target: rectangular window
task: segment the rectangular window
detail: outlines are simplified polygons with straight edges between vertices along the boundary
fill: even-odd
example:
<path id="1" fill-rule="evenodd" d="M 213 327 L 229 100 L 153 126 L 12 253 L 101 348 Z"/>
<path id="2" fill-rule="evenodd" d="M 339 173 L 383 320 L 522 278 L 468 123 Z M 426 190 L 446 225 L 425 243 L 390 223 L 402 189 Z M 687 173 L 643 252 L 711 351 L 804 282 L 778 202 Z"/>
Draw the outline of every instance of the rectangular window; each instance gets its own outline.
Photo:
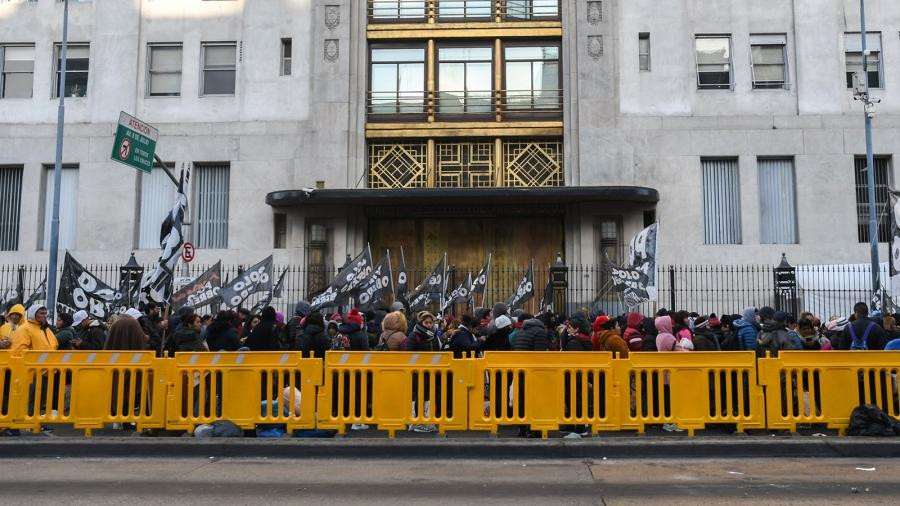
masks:
<path id="1" fill-rule="evenodd" d="M 0 50 L 0 98 L 31 98 L 33 94 L 34 60 L 34 45 L 1 45 Z"/>
<path id="2" fill-rule="evenodd" d="M 741 244 L 741 236 L 740 186 L 738 164 L 737 159 L 701 159 L 702 175 L 704 238 L 704 244 Z"/>
<path id="3" fill-rule="evenodd" d="M 160 245 L 160 233 L 161 225 L 168 215 L 175 203 L 177 191 L 175 186 L 160 165 L 155 164 L 150 173 L 140 173 L 140 201 L 139 218 L 138 247 L 142 249 L 158 249 Z M 173 168 L 175 164 L 168 164 L 169 168 Z"/>
<path id="4" fill-rule="evenodd" d="M 290 76 L 292 72 L 292 38 L 281 38 L 281 76 Z"/>
<path id="5" fill-rule="evenodd" d="M 753 89 L 772 89 L 787 88 L 786 35 L 751 35 L 751 64 L 753 84 Z"/>
<path id="6" fill-rule="evenodd" d="M 795 173 L 793 159 L 787 158 L 779 159 L 758 159 L 758 179 L 760 203 L 760 243 L 765 244 L 797 244 L 796 192 Z"/>
<path id="7" fill-rule="evenodd" d="M 438 18 L 462 19 L 475 18 L 490 18 L 492 15 L 492 8 L 493 0 L 438 0 Z"/>
<path id="8" fill-rule="evenodd" d="M 887 156 L 876 156 L 874 160 L 875 192 L 875 199 L 879 242 L 886 242 L 890 240 L 890 219 L 888 215 L 890 208 L 891 168 L 891 158 Z M 867 185 L 866 156 L 857 156 L 854 161 L 855 165 L 855 175 L 858 229 L 858 242 L 867 244 L 870 240 L 869 233 L 869 215 Z"/>
<path id="9" fill-rule="evenodd" d="M 425 81 L 425 48 L 412 48 L 375 48 L 371 49 L 370 96 L 370 114 L 391 114 L 424 113 Z"/>
<path id="10" fill-rule="evenodd" d="M 90 48 L 89 44 L 68 43 L 67 47 L 66 64 L 66 76 L 64 89 L 66 97 L 85 97 L 87 94 L 89 70 L 89 58 Z M 62 63 L 61 54 L 61 44 L 54 44 L 54 77 L 52 95 L 56 99 L 59 95 L 60 72 Z"/>
<path id="11" fill-rule="evenodd" d="M 732 84 L 730 36 L 697 36 L 695 40 L 698 89 L 731 89 Z"/>
<path id="12" fill-rule="evenodd" d="M 511 20 L 534 20 L 558 18 L 560 14 L 559 4 L 559 0 L 506 0 L 503 6 L 505 9 L 505 18 Z"/>
<path id="13" fill-rule="evenodd" d="M 234 95 L 236 79 L 236 43 L 202 43 L 202 62 L 202 96 L 217 95 Z"/>
<path id="14" fill-rule="evenodd" d="M 515 46 L 504 48 L 505 64 L 506 110 L 562 109 L 562 92 L 560 85 L 559 46 Z"/>
<path id="15" fill-rule="evenodd" d="M 866 45 L 870 54 L 866 57 L 866 71 L 863 73 L 863 63 L 862 44 L 860 32 L 854 33 L 844 33 L 846 68 L 846 84 L 848 89 L 853 87 L 853 75 L 858 73 L 861 84 L 865 82 L 864 79 L 868 79 L 869 87 L 877 89 L 883 88 L 881 56 L 881 32 L 867 32 Z"/>
<path id="16" fill-rule="evenodd" d="M 426 4 L 426 0 L 371 0 L 369 8 L 369 18 L 376 21 L 385 21 L 405 19 L 423 19 L 425 16 Z"/>
<path id="17" fill-rule="evenodd" d="M 639 57 L 639 71 L 651 71 L 650 34 L 645 32 L 643 33 L 639 33 L 638 41 Z"/>
<path id="18" fill-rule="evenodd" d="M 59 250 L 72 249 L 76 247 L 78 217 L 79 174 L 78 165 L 63 165 L 61 172 L 59 219 Z M 45 193 L 42 249 L 47 250 L 50 244 L 51 225 L 53 206 L 54 184 L 54 165 L 45 165 L 44 183 L 46 189 Z"/>
<path id="19" fill-rule="evenodd" d="M 150 44 L 148 48 L 148 96 L 180 96 L 182 71 L 182 44 Z"/>
<path id="20" fill-rule="evenodd" d="M 196 248 L 223 249 L 228 247 L 229 194 L 230 188 L 230 165 L 226 164 L 196 164 L 192 183 L 194 188 L 193 209 L 193 234 Z"/>
<path id="21" fill-rule="evenodd" d="M 285 249 L 287 246 L 287 215 L 283 213 L 275 213 L 273 217 L 274 219 L 273 223 L 274 241 L 273 247 L 276 249 Z"/>
<path id="22" fill-rule="evenodd" d="M 18 250 L 21 198 L 23 167 L 19 166 L 0 167 L 0 251 L 14 251 Z"/>
<path id="23" fill-rule="evenodd" d="M 438 51 L 438 80 L 439 112 L 452 114 L 471 113 L 492 113 L 492 84 L 493 52 L 491 47 L 440 47 Z"/>

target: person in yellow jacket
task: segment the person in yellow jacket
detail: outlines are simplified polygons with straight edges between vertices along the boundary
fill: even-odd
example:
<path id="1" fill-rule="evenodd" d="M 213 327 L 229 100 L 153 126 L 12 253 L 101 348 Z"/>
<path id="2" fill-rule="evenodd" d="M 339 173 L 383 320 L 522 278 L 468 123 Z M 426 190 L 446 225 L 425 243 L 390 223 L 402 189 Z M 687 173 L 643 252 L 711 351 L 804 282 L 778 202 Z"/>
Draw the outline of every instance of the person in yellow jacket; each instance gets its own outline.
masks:
<path id="1" fill-rule="evenodd" d="M 0 349 L 6 349 L 10 348 L 12 334 L 20 325 L 24 323 L 25 313 L 25 307 L 21 304 L 16 304 L 7 312 L 7 322 L 0 327 Z"/>
<path id="2" fill-rule="evenodd" d="M 27 321 L 22 325 L 13 333 L 11 351 L 14 356 L 21 356 L 26 351 L 36 350 L 39 351 L 52 351 L 58 349 L 58 342 L 53 332 L 49 327 L 47 321 L 48 312 L 46 307 L 42 306 L 36 304 L 29 308 L 27 314 Z"/>

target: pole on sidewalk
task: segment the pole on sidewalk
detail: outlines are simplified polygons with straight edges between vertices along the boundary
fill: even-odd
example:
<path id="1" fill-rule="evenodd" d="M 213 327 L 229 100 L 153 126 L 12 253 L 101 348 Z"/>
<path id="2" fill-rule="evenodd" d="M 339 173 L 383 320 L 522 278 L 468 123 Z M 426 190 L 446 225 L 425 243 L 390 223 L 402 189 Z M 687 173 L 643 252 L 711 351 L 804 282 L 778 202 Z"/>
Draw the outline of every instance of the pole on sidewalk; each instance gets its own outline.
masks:
<path id="1" fill-rule="evenodd" d="M 48 272 L 47 273 L 47 299 L 48 321 L 55 321 L 56 308 L 57 274 L 59 239 L 59 217 L 63 144 L 65 107 L 68 25 L 68 0 L 64 0 L 63 13 L 63 30 L 60 54 L 60 74 L 58 86 L 58 92 L 59 98 L 57 128 L 56 149 L 53 184 L 53 200 L 50 235 Z"/>
<path id="2" fill-rule="evenodd" d="M 878 228 L 876 210 L 876 200 L 872 130 L 873 102 L 870 97 L 870 88 L 868 78 L 867 58 L 868 54 L 865 12 L 865 0 L 860 0 L 860 21 L 863 85 L 864 94 L 860 97 L 864 105 L 864 118 L 866 154 L 867 195 L 868 203 L 872 289 L 872 302 L 876 299 L 880 290 L 880 273 L 878 245 Z"/>

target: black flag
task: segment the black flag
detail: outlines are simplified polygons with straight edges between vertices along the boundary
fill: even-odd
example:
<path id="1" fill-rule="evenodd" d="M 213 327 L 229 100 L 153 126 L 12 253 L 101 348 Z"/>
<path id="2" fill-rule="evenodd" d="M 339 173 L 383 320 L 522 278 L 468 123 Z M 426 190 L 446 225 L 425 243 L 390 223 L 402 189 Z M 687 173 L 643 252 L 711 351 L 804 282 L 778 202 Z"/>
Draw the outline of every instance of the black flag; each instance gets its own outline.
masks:
<path id="1" fill-rule="evenodd" d="M 544 292 L 538 311 L 541 312 L 549 311 L 551 312 L 554 310 L 553 305 L 553 293 L 552 276 L 548 281 L 545 287 Z M 549 266 L 548 271 L 549 273 Z"/>
<path id="2" fill-rule="evenodd" d="M 170 289 L 174 278 L 173 272 L 181 255 L 184 239 L 182 233 L 182 227 L 187 206 L 187 198 L 184 192 L 184 184 L 185 174 L 183 170 L 181 180 L 178 187 L 175 204 L 161 225 L 160 254 L 156 267 L 153 271 L 144 274 L 141 284 L 141 303 L 156 302 L 161 303 L 166 302 L 171 294 Z"/>
<path id="3" fill-rule="evenodd" d="M 364 280 L 360 284 L 357 289 L 358 297 L 358 305 L 360 309 L 367 309 L 374 306 L 374 302 L 378 301 L 393 292 L 393 288 L 392 277 L 389 252 L 374 268 L 371 274 Z"/>
<path id="4" fill-rule="evenodd" d="M 441 310 L 442 312 L 453 304 L 460 304 L 467 303 L 471 300 L 473 280 L 471 272 L 469 272 L 466 279 L 455 289 L 447 297 Z"/>
<path id="5" fill-rule="evenodd" d="M 223 304 L 228 308 L 234 308 L 239 306 L 251 295 L 258 292 L 272 290 L 273 266 L 273 256 L 271 255 L 249 268 L 226 285 L 219 290 L 219 296 Z"/>
<path id="6" fill-rule="evenodd" d="M 398 267 L 396 291 L 395 295 L 398 300 L 404 300 L 408 294 L 409 289 L 408 282 L 408 273 L 405 260 L 404 250 L 401 245 L 400 252 L 400 257 Z"/>
<path id="7" fill-rule="evenodd" d="M 263 309 L 271 304 L 273 298 L 280 298 L 281 296 L 283 282 L 288 271 L 288 268 L 285 268 L 280 276 L 273 289 L 268 292 L 266 296 L 262 297 L 254 306 L 250 311 L 251 314 L 259 314 Z"/>
<path id="8" fill-rule="evenodd" d="M 57 305 L 60 311 L 72 314 L 80 310 L 84 310 L 96 319 L 105 321 L 112 313 L 112 307 L 118 304 L 122 295 L 88 271 L 66 251 L 63 271 L 61 276 L 57 301 Z"/>
<path id="9" fill-rule="evenodd" d="M 219 261 L 198 277 L 172 295 L 171 302 L 173 311 L 176 311 L 187 304 L 195 309 L 218 302 L 218 297 L 221 284 L 221 261 Z"/>
<path id="10" fill-rule="evenodd" d="M 508 299 L 507 304 L 511 310 L 534 297 L 534 264 L 533 259 L 528 270 L 524 276 L 520 281 L 514 294 Z"/>
<path id="11" fill-rule="evenodd" d="M 347 302 L 361 282 L 371 274 L 372 268 L 371 252 L 368 247 L 337 273 L 331 285 L 310 300 L 311 310 L 318 310 L 327 307 L 336 307 Z"/>
<path id="12" fill-rule="evenodd" d="M 490 253 L 487 261 L 474 279 L 471 291 L 472 294 L 478 294 L 483 295 L 489 278 L 492 256 Z"/>
<path id="13" fill-rule="evenodd" d="M 441 304 L 446 288 L 446 253 L 431 272 L 431 273 L 409 298 L 409 310 L 412 312 L 420 311 L 430 304 L 435 303 Z"/>
<path id="14" fill-rule="evenodd" d="M 36 289 L 23 304 L 26 309 L 30 307 L 34 304 L 38 302 L 46 302 L 47 296 L 46 285 L 47 281 L 46 276 L 44 279 Z"/>

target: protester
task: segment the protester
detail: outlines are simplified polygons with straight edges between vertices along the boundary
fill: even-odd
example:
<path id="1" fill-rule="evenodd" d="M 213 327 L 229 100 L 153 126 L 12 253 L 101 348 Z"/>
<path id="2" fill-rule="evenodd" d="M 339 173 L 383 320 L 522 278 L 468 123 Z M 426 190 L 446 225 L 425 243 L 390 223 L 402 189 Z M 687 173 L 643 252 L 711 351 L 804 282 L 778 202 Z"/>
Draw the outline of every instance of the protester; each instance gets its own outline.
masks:
<path id="1" fill-rule="evenodd" d="M 797 331 L 802 341 L 802 350 L 824 351 L 828 351 L 833 349 L 831 341 L 825 337 L 819 334 L 819 331 L 810 319 L 803 318 L 798 322 Z"/>
<path id="2" fill-rule="evenodd" d="M 598 316 L 593 325 L 595 331 L 592 338 L 592 351 L 613 352 L 617 358 L 628 358 L 629 352 L 629 347 L 619 334 L 617 329 L 618 321 L 614 319 L 610 319 L 606 316 Z M 641 339 L 641 346 L 643 344 Z"/>
<path id="3" fill-rule="evenodd" d="M 267 306 L 262 310 L 258 324 L 252 328 L 244 344 L 248 348 L 252 351 L 281 351 L 281 346 L 276 321 L 276 311 L 272 306 Z"/>
<path id="4" fill-rule="evenodd" d="M 576 312 L 573 316 L 569 318 L 566 328 L 565 340 L 562 344 L 564 351 L 592 351 L 593 347 L 592 338 L 592 328 L 585 316 L 583 312 Z"/>
<path id="5" fill-rule="evenodd" d="M 162 320 L 159 306 L 153 302 L 149 302 L 145 308 L 144 317 L 138 320 L 149 340 L 148 345 L 150 349 L 160 353 L 162 346 L 162 338 L 168 323 L 166 320 Z"/>
<path id="6" fill-rule="evenodd" d="M 241 339 L 246 339 L 249 335 L 251 328 L 249 325 L 251 321 L 251 314 L 249 309 L 242 307 L 237 308 L 238 326 L 237 330 Z"/>
<path id="7" fill-rule="evenodd" d="M 57 339 L 59 350 L 74 350 L 77 343 L 76 330 L 72 327 L 73 319 L 71 314 L 61 312 L 57 315 L 56 322 L 56 330 L 55 335 Z"/>
<path id="8" fill-rule="evenodd" d="M 483 347 L 483 351 L 510 351 L 512 348 L 509 341 L 509 336 L 513 329 L 511 318 L 505 314 L 501 314 L 498 316 L 494 317 L 489 326 Z M 505 308 L 505 304 L 500 304 Z"/>
<path id="9" fill-rule="evenodd" d="M 475 333 L 481 322 L 469 313 L 464 313 L 461 318 L 459 327 L 450 340 L 450 349 L 454 354 L 454 358 L 458 359 L 463 358 L 474 358 L 474 355 L 482 350 L 485 339 L 484 337 L 476 337 Z"/>
<path id="10" fill-rule="evenodd" d="M 313 311 L 304 317 L 303 327 L 300 331 L 293 349 L 301 351 L 304 357 L 314 357 L 324 360 L 326 352 L 331 348 L 331 339 L 326 332 L 324 319 L 321 313 L 317 311 Z"/>
<path id="11" fill-rule="evenodd" d="M 655 317 L 647 317 L 642 320 L 641 326 L 644 338 L 643 341 L 643 347 L 641 351 L 646 351 L 648 352 L 657 351 L 656 342 L 658 331 L 655 324 Z"/>
<path id="12" fill-rule="evenodd" d="M 206 329 L 205 340 L 210 351 L 236 351 L 242 347 L 238 334 L 233 325 L 234 315 L 233 311 L 219 311 L 215 317 Z"/>
<path id="13" fill-rule="evenodd" d="M 208 346 L 201 338 L 201 319 L 199 315 L 193 313 L 189 313 L 182 316 L 181 322 L 178 329 L 172 337 L 175 349 L 175 353 L 182 352 L 201 352 L 208 351 Z"/>
<path id="14" fill-rule="evenodd" d="M 292 349 L 297 349 L 296 344 L 303 330 L 303 323 L 305 318 L 310 312 L 310 304 L 303 299 L 295 304 L 294 310 L 294 314 L 290 320 L 286 323 L 286 332 L 287 342 L 292 345 Z"/>
<path id="15" fill-rule="evenodd" d="M 401 351 L 403 343 L 406 338 L 408 325 L 405 315 L 402 311 L 393 311 L 385 316 L 381 323 L 382 332 L 379 340 L 378 349 L 386 351 Z"/>
<path id="16" fill-rule="evenodd" d="M 622 337 L 630 351 L 643 351 L 644 345 L 644 336 L 641 330 L 641 326 L 644 316 L 637 312 L 630 312 L 627 316 Z"/>
<path id="17" fill-rule="evenodd" d="M 693 319 L 687 311 L 682 310 L 676 312 L 672 317 L 673 323 L 673 333 L 680 344 L 683 343 L 682 346 L 686 348 L 692 348 L 693 337 L 692 324 Z M 685 341 L 692 343 L 689 347 Z"/>
<path id="18" fill-rule="evenodd" d="M 740 350 L 749 351 L 755 351 L 757 347 L 757 340 L 760 327 L 757 321 L 758 318 L 757 309 L 748 307 L 743 312 L 743 316 L 739 319 L 735 320 L 732 325 L 736 332 L 739 348 Z"/>
<path id="19" fill-rule="evenodd" d="M 119 350 L 124 351 L 128 350 L 141 351 L 147 349 L 148 339 L 143 330 L 138 320 L 133 318 L 122 318 L 109 327 L 109 334 L 104 349 L 109 350 Z"/>
<path id="20" fill-rule="evenodd" d="M 343 321 L 338 327 L 338 333 L 345 337 L 350 351 L 370 351 L 369 338 L 364 329 L 365 320 L 358 308 L 351 308 L 349 312 L 343 317 Z"/>
<path id="21" fill-rule="evenodd" d="M 757 356 L 765 357 L 765 351 L 769 351 L 772 357 L 777 357 L 779 352 L 783 350 L 796 350 L 793 340 L 790 336 L 786 326 L 787 314 L 782 311 L 777 311 L 772 315 L 772 319 L 765 322 L 758 338 Z"/>
<path id="22" fill-rule="evenodd" d="M 869 310 L 867 305 L 862 302 L 858 302 L 853 308 L 855 319 L 839 334 L 834 347 L 838 350 L 883 350 L 888 341 L 886 332 L 869 317 Z"/>
<path id="23" fill-rule="evenodd" d="M 106 327 L 99 321 L 92 319 L 86 311 L 81 310 L 73 314 L 73 321 L 72 326 L 76 329 L 78 343 L 74 348 L 80 350 L 103 350 L 106 339 Z"/>
<path id="24" fill-rule="evenodd" d="M 656 347 L 658 351 L 684 351 L 678 347 L 678 342 L 675 336 L 672 332 L 673 328 L 671 316 L 660 316 L 655 319 L 655 326 L 657 330 Z"/>
<path id="25" fill-rule="evenodd" d="M 16 304 L 11 307 L 6 316 L 8 321 L 1 326 L 0 327 L 0 349 L 8 349 L 11 345 L 11 338 L 13 333 L 20 325 L 24 323 L 25 313 L 25 307 L 21 304 Z"/>
<path id="26" fill-rule="evenodd" d="M 47 320 L 48 312 L 46 307 L 35 304 L 28 309 L 26 321 L 18 326 L 12 335 L 11 342 L 11 353 L 15 356 L 21 356 L 27 351 L 53 351 L 58 349 L 58 342 L 52 330 L 49 328 Z"/>
<path id="27" fill-rule="evenodd" d="M 436 351 L 440 351 L 441 345 L 439 340 L 435 333 L 435 318 L 429 311 L 421 311 L 416 316 L 416 323 L 412 331 L 407 337 L 402 348 L 406 351 L 431 352 Z"/>
<path id="28" fill-rule="evenodd" d="M 703 316 L 699 316 L 694 321 L 694 336 L 693 341 L 694 351 L 721 351 L 719 337 L 715 331 L 710 326 L 710 320 Z"/>
<path id="29" fill-rule="evenodd" d="M 532 317 L 525 319 L 522 323 L 522 327 L 513 338 L 512 347 L 512 351 L 547 351 L 549 347 L 548 333 L 546 324 L 540 320 Z"/>

